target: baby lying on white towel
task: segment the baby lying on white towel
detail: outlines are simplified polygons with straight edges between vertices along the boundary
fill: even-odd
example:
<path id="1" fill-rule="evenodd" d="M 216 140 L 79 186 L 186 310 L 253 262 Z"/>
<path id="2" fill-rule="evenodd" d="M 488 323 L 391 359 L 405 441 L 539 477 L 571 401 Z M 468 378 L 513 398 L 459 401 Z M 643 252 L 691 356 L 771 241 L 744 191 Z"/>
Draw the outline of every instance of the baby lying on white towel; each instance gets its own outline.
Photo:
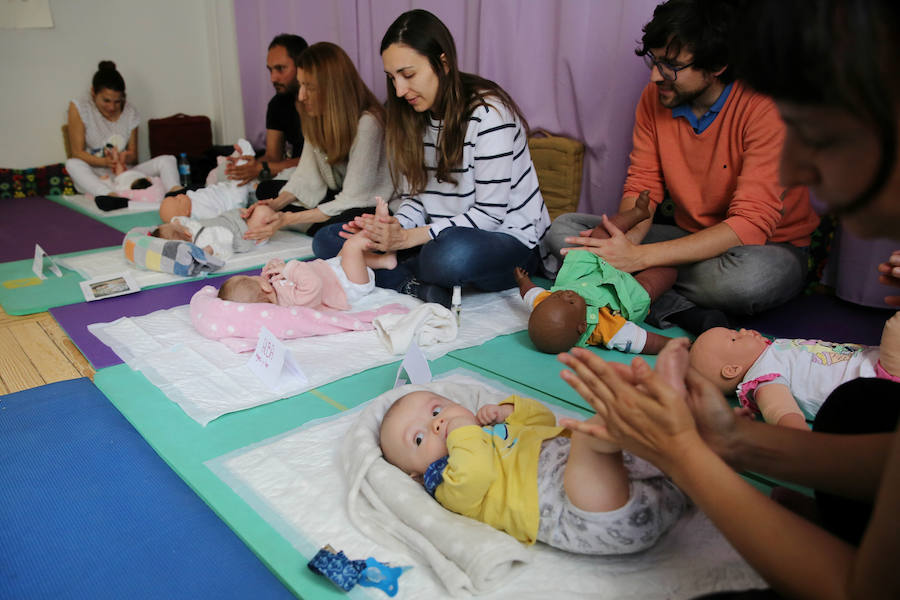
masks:
<path id="1" fill-rule="evenodd" d="M 571 552 L 601 555 L 628 554 L 648 549 L 676 522 L 686 506 L 685 496 L 656 469 L 628 469 L 620 449 L 578 432 L 572 434 L 556 424 L 555 414 L 534 399 L 513 395 L 496 404 L 482 405 L 476 413 L 456 401 L 429 391 L 416 391 L 399 398 L 387 411 L 380 427 L 380 445 L 386 460 L 417 480 L 445 508 L 488 524 L 529 545 L 537 541 Z"/>
<path id="2" fill-rule="evenodd" d="M 421 484 L 384 460 L 378 441 L 384 415 L 395 402 L 413 392 L 427 392 L 427 398 L 442 397 L 458 400 L 459 407 L 452 408 L 449 414 L 477 413 L 485 405 L 508 402 L 505 395 L 481 385 L 435 382 L 424 386 L 405 386 L 385 393 L 372 401 L 344 437 L 341 449 L 341 459 L 349 481 L 348 514 L 353 524 L 374 540 L 426 561 L 451 593 L 485 593 L 512 575 L 518 566 L 532 559 L 531 549 L 514 538 L 473 519 L 464 518 L 443 508 L 426 493 Z M 625 454 L 624 466 L 629 482 L 626 486 L 627 500 L 619 516 L 632 512 L 634 521 L 622 524 L 619 534 L 608 530 L 603 537 L 612 543 L 608 548 L 577 548 L 576 551 L 633 552 L 651 545 L 673 524 L 686 506 L 685 498 L 651 464 Z M 556 512 L 548 525 L 555 526 L 567 501 L 561 473 L 557 475 L 556 483 L 537 488 L 540 450 L 531 449 L 533 492 L 524 494 L 523 498 L 530 496 L 531 508 L 526 510 L 541 513 L 511 517 L 529 525 L 515 530 L 529 532 L 539 540 L 553 528 L 541 523 L 545 506 Z M 450 441 L 455 444 L 461 437 L 477 437 L 490 444 L 491 461 L 502 461 L 502 455 L 519 452 L 516 448 L 506 448 L 498 435 L 504 427 L 493 426 L 490 433 L 477 426 L 465 425 Z M 680 532 L 675 546 L 666 543 L 659 553 L 656 548 L 633 559 L 635 569 L 645 569 L 650 564 L 661 564 L 672 557 L 694 549 L 692 541 L 685 546 L 684 532 Z M 556 462 L 563 472 L 567 453 L 563 447 L 545 455 L 545 461 Z M 499 509 L 495 516 L 502 515 L 507 507 L 494 498 L 485 497 L 481 503 Z M 414 431 L 411 438 L 413 446 L 419 432 L 424 442 L 426 432 Z M 445 400 L 435 399 L 434 409 L 448 405 Z M 558 429 L 550 425 L 541 425 L 538 429 L 547 432 Z M 647 503 L 645 510 L 631 511 L 632 506 Z M 555 445 L 558 440 L 569 440 L 556 434 L 549 439 Z M 529 434 L 531 446 L 542 436 Z M 613 521 L 616 514 L 600 513 L 600 518 L 608 517 Z M 496 481 L 499 485 L 515 485 L 508 482 Z M 698 544 L 709 543 L 704 539 L 697 539 Z M 499 441 L 496 452 L 492 444 Z"/>

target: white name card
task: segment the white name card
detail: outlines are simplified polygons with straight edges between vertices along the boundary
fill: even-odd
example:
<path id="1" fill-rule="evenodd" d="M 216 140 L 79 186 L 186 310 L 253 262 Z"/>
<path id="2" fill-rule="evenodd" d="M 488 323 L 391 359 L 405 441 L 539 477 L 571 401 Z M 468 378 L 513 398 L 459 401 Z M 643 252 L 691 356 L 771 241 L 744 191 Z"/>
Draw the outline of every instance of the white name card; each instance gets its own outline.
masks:
<path id="1" fill-rule="evenodd" d="M 412 341 L 407 352 L 399 367 L 393 388 L 409 383 L 414 384 L 424 384 L 429 383 L 432 379 L 432 374 L 426 358 L 417 344 Z M 405 371 L 408 379 L 400 377 Z"/>
<path id="2" fill-rule="evenodd" d="M 248 366 L 253 373 L 263 381 L 266 386 L 272 390 L 289 387 L 306 385 L 308 380 L 293 356 L 282 342 L 266 328 L 262 327 L 260 331 L 258 342 L 249 362 Z"/>
<path id="3" fill-rule="evenodd" d="M 62 277 L 62 273 L 60 269 L 49 255 L 41 248 L 39 244 L 35 244 L 35 252 L 32 270 L 42 280 L 46 279 L 44 272 L 44 257 L 48 258 L 49 267 L 52 273 L 58 277 Z"/>

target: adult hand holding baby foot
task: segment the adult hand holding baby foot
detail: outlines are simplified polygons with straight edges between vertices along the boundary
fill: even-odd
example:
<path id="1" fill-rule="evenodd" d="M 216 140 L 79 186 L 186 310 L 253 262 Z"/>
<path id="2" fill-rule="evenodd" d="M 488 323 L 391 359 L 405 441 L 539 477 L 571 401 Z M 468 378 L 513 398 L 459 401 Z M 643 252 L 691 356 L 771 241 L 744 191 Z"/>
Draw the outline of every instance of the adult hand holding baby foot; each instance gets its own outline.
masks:
<path id="1" fill-rule="evenodd" d="M 560 360 L 573 370 L 561 372 L 561 377 L 595 408 L 605 425 L 562 419 L 559 424 L 619 446 L 652 462 L 668 473 L 676 468 L 680 457 L 685 454 L 705 447 L 689 408 L 683 383 L 677 387 L 670 384 L 668 375 L 653 371 L 643 359 L 637 357 L 630 366 L 607 362 L 588 350 L 574 347 L 571 352 L 559 355 Z M 668 351 L 669 359 L 661 352 L 660 360 L 670 361 L 686 368 L 686 350 L 684 343 L 677 341 Z"/>

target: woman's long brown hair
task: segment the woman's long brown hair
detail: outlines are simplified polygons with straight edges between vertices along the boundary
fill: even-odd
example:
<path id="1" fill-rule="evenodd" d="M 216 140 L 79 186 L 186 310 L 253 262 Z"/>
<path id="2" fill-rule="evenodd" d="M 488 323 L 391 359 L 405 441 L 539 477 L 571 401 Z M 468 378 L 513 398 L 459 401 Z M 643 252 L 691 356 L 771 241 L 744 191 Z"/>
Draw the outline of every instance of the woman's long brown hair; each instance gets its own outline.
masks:
<path id="1" fill-rule="evenodd" d="M 436 148 L 437 159 L 436 180 L 457 183 L 451 172 L 461 166 L 464 140 L 470 116 L 478 106 L 487 106 L 490 99 L 496 99 L 520 118 L 527 132 L 527 121 L 512 98 L 496 83 L 473 74 L 459 72 L 455 43 L 451 33 L 436 16 L 426 10 L 411 10 L 399 16 L 389 28 L 383 38 L 380 48 L 382 54 L 391 44 L 401 44 L 411 48 L 427 58 L 439 81 L 435 104 L 430 113 L 441 116 L 443 124 Z M 429 112 L 417 113 L 401 98 L 397 97 L 392 78 L 387 76 L 387 121 L 385 129 L 386 146 L 394 185 L 398 188 L 404 176 L 408 182 L 410 195 L 424 191 L 428 178 L 424 163 L 424 148 L 422 142 L 430 117 Z"/>

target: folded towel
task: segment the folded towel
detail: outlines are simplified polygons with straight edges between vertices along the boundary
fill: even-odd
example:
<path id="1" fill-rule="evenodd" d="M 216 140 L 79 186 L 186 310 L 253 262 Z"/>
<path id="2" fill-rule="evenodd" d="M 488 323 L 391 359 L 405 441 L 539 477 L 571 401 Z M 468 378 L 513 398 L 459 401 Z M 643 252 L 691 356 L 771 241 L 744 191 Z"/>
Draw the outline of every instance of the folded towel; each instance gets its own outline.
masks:
<path id="1" fill-rule="evenodd" d="M 413 340 L 421 347 L 454 340 L 457 336 L 458 329 L 456 320 L 450 310 L 438 304 L 432 303 L 427 303 L 406 314 L 385 314 L 374 319 L 373 324 L 379 339 L 391 354 L 405 354 Z"/>

